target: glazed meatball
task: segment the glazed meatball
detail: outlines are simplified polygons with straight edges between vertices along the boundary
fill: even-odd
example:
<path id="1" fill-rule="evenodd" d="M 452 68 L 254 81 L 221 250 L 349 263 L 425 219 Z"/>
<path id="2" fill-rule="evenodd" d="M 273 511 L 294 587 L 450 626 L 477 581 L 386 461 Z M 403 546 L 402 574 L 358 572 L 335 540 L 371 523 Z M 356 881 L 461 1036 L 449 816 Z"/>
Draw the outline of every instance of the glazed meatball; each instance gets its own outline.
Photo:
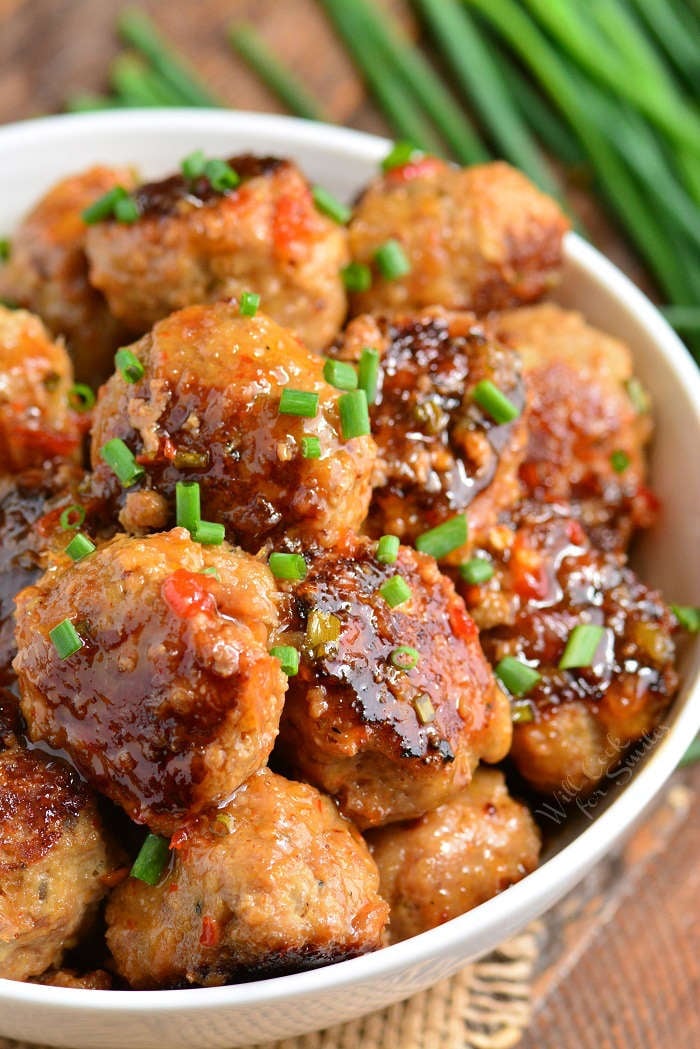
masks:
<path id="1" fill-rule="evenodd" d="M 110 219 L 91 228 L 87 240 L 91 282 L 103 291 L 114 314 L 138 334 L 147 330 L 157 321 L 183 306 L 237 297 L 245 290 L 260 294 L 264 310 L 278 322 L 294 330 L 310 349 L 321 351 L 338 332 L 346 313 L 345 290 L 339 271 L 348 260 L 346 230 L 317 211 L 308 184 L 293 162 L 245 155 L 232 158 L 229 163 L 241 180 L 236 187 L 218 192 L 204 175 L 191 181 L 180 175 L 140 187 L 134 195 L 142 217 L 129 226 Z"/>
<path id="2" fill-rule="evenodd" d="M 59 965 L 65 949 L 70 948 L 90 925 L 98 904 L 106 892 L 106 881 L 120 858 L 106 838 L 94 799 L 81 779 L 60 760 L 13 746 L 0 753 L 0 977 L 17 980 L 39 975 L 51 965 Z"/>
<path id="3" fill-rule="evenodd" d="M 131 878 L 116 889 L 107 908 L 107 941 L 119 973 L 134 989 L 199 985 L 218 985 L 242 979 L 275 975 L 334 962 L 379 948 L 389 908 L 378 894 L 379 873 L 358 831 L 338 814 L 332 802 L 307 785 L 290 782 L 264 769 L 241 786 L 225 809 L 200 820 L 174 849 L 172 864 L 160 884 L 152 887 Z"/>
<path id="4" fill-rule="evenodd" d="M 376 347 L 381 353 L 381 383 L 371 412 L 372 430 L 378 449 L 375 484 L 366 530 L 371 535 L 394 534 L 411 544 L 419 534 L 466 510 L 471 543 L 496 523 L 498 512 L 519 500 L 518 469 L 525 451 L 524 391 L 517 354 L 487 337 L 472 314 L 453 314 L 434 307 L 415 316 L 359 317 L 349 325 L 337 354 L 345 360 L 359 360 L 364 346 Z M 495 383 L 520 413 L 516 420 L 500 425 L 474 401 L 475 386 L 485 380 Z M 466 548 L 453 551 L 450 561 L 462 561 Z"/>
<path id="5" fill-rule="evenodd" d="M 468 783 L 479 758 L 497 762 L 507 753 L 512 733 L 507 701 L 495 681 L 480 648 L 477 630 L 449 580 L 441 575 L 433 559 L 403 546 L 393 564 L 378 561 L 375 543 L 350 538 L 336 551 L 310 554 L 307 577 L 294 586 L 291 638 L 301 649 L 299 672 L 291 678 L 280 731 L 280 757 L 293 771 L 335 797 L 345 815 L 363 828 L 417 816 L 440 804 Z M 411 593 L 396 605 L 385 585 L 395 586 L 399 576 Z"/>
<path id="6" fill-rule="evenodd" d="M 506 312 L 495 319 L 493 327 L 498 337 L 520 352 L 529 396 L 528 449 L 520 474 L 528 495 L 537 500 L 569 502 L 598 548 L 625 549 L 635 528 L 652 524 L 656 501 L 645 487 L 645 446 L 651 436 L 652 424 L 644 392 L 633 375 L 631 350 L 624 343 L 588 325 L 581 315 L 550 303 Z"/>
<path id="7" fill-rule="evenodd" d="M 10 310 L 0 305 L 0 454 L 3 472 L 15 472 L 31 467 L 39 467 L 50 461 L 78 458 L 80 452 L 81 430 L 77 416 L 69 406 L 68 394 L 73 381 L 71 362 L 63 346 L 51 340 L 41 320 L 22 310 Z"/>
<path id="8" fill-rule="evenodd" d="M 398 942 L 437 926 L 479 905 L 521 879 L 537 867 L 540 845 L 540 835 L 529 810 L 510 796 L 502 772 L 478 768 L 471 783 L 452 799 L 418 819 L 368 832 L 367 839 L 380 873 L 380 891 L 390 905 L 390 942 Z"/>
<path id="9" fill-rule="evenodd" d="M 391 170 L 373 182 L 358 201 L 349 229 L 350 253 L 354 261 L 372 266 L 373 276 L 371 288 L 352 297 L 352 312 L 419 309 L 436 304 L 453 309 L 470 309 L 480 314 L 536 299 L 557 282 L 562 260 L 562 240 L 569 224 L 555 202 L 537 190 L 525 176 L 501 161 L 462 169 L 454 168 L 431 156 Z M 389 240 L 397 240 L 406 254 L 410 270 L 398 278 L 383 277 L 375 259 L 376 251 Z"/>
<path id="10" fill-rule="evenodd" d="M 569 795 L 588 792 L 619 760 L 626 747 L 654 731 L 678 687 L 674 668 L 673 617 L 658 593 L 646 587 L 624 563 L 622 555 L 592 549 L 579 522 L 563 507 L 525 504 L 513 528 L 495 528 L 491 541 L 478 555 L 492 560 L 495 575 L 483 585 L 462 585 L 464 597 L 481 629 L 481 641 L 488 658 L 495 665 L 507 655 L 525 662 L 541 675 L 529 693 L 515 701 L 512 758 L 523 777 L 541 793 L 564 791 Z M 603 628 L 590 665 L 562 670 L 559 666 L 572 630 L 583 623 Z"/>
<path id="11" fill-rule="evenodd" d="M 376 448 L 370 436 L 342 439 L 338 391 L 323 381 L 323 361 L 306 350 L 296 337 L 265 316 L 241 317 L 233 305 L 191 306 L 158 323 L 152 333 L 131 348 L 145 367 L 142 380 L 131 385 L 117 372 L 103 388 L 96 408 L 92 438 L 92 461 L 98 477 L 117 484 L 101 455 L 103 444 L 116 437 L 124 440 L 146 472 L 141 487 L 151 487 L 171 501 L 178 479 L 200 482 L 203 518 L 225 524 L 229 538 L 254 553 L 267 541 L 290 535 L 331 545 L 344 530 L 358 528 L 367 513 Z M 283 413 L 282 394 L 291 388 L 318 400 L 309 410 L 312 417 Z M 320 442 L 320 458 L 304 458 L 304 437 L 313 436 Z"/>
<path id="12" fill-rule="evenodd" d="M 130 188 L 135 180 L 132 171 L 126 168 L 96 167 L 61 180 L 40 200 L 21 223 L 12 240 L 10 261 L 0 269 L 0 296 L 37 313 L 55 336 L 64 336 L 72 353 L 77 379 L 91 383 L 100 381 L 112 371 L 114 351 L 125 338 L 125 329 L 110 313 L 103 297 L 89 282 L 85 243 L 87 227 L 82 216 L 84 210 L 117 184 Z"/>
<path id="13" fill-rule="evenodd" d="M 224 800 L 246 778 L 266 763 L 276 735 L 286 685 L 277 660 L 268 654 L 268 637 L 277 625 L 277 597 L 271 572 L 260 561 L 226 547 L 206 547 L 193 542 L 184 528 L 143 538 L 118 536 L 75 564 L 66 557 L 57 559 L 38 583 L 22 592 L 17 599 L 17 671 L 30 736 L 64 749 L 88 782 L 125 809 L 134 821 L 147 823 L 155 832 L 170 834 L 185 817 Z M 79 636 L 81 648 L 62 659 L 49 632 L 68 619 Z"/>
<path id="14" fill-rule="evenodd" d="M 82 975 L 70 969 L 52 969 L 44 973 L 33 982 L 48 986 L 86 990 L 111 990 L 113 986 L 112 976 L 104 970 L 95 970 Z"/>

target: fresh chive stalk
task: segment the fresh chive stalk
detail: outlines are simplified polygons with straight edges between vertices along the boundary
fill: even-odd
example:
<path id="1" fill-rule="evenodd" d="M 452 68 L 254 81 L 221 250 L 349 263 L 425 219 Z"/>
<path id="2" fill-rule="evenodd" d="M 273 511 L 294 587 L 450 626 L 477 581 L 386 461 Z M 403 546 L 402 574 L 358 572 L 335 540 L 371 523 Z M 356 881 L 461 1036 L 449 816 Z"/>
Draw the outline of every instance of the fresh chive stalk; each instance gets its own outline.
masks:
<path id="1" fill-rule="evenodd" d="M 454 516 L 435 527 L 423 533 L 416 538 L 415 545 L 416 549 L 433 557 L 438 560 L 448 555 L 466 543 L 468 534 L 467 516 L 463 513 Z"/>
<path id="2" fill-rule="evenodd" d="M 499 425 L 503 425 L 519 417 L 521 413 L 519 408 L 490 380 L 482 380 L 475 385 L 473 392 L 473 400 Z"/>
<path id="3" fill-rule="evenodd" d="M 700 608 L 692 606 L 681 606 L 676 604 L 672 604 L 671 609 L 680 626 L 689 633 L 696 633 L 700 632 Z"/>
<path id="4" fill-rule="evenodd" d="M 598 647 L 605 633 L 605 627 L 594 624 L 579 624 L 571 631 L 561 658 L 559 662 L 559 670 L 589 667 L 592 665 Z"/>
<path id="5" fill-rule="evenodd" d="M 202 107 L 220 106 L 219 102 L 199 81 L 163 39 L 152 22 L 145 13 L 136 8 L 126 8 L 120 13 L 117 24 L 120 35 L 124 40 L 147 58 L 177 97 L 180 105 Z"/>
<path id="6" fill-rule="evenodd" d="M 193 535 L 201 519 L 201 492 L 199 483 L 190 481 L 177 481 L 176 486 L 176 526 L 187 529 Z"/>
<path id="7" fill-rule="evenodd" d="M 369 435 L 371 431 L 366 392 L 362 389 L 357 389 L 342 394 L 338 399 L 342 435 L 344 440 L 348 440 L 359 437 Z"/>
<path id="8" fill-rule="evenodd" d="M 128 488 L 134 485 L 144 474 L 144 469 L 136 463 L 134 455 L 122 439 L 118 438 L 113 438 L 100 448 L 100 455 L 103 460 L 114 472 L 123 487 Z"/>
<path id="9" fill-rule="evenodd" d="M 362 347 L 358 368 L 359 387 L 365 391 L 368 404 L 374 404 L 376 400 L 379 382 L 380 362 L 380 355 L 378 349 L 371 347 Z"/>
<path id="10" fill-rule="evenodd" d="M 254 27 L 249 24 L 236 24 L 229 27 L 228 38 L 231 45 L 263 82 L 294 115 L 311 120 L 331 122 L 320 105 L 291 71 L 283 65 L 265 43 Z"/>
<path id="11" fill-rule="evenodd" d="M 352 209 L 338 199 L 331 193 L 323 187 L 317 185 L 312 188 L 312 197 L 317 210 L 339 224 L 344 226 L 350 220 L 352 213 Z"/>
<path id="12" fill-rule="evenodd" d="M 180 100 L 176 94 L 170 90 L 166 82 L 160 82 L 143 60 L 136 56 L 128 53 L 124 53 L 117 56 L 112 64 L 110 72 L 110 85 L 120 99 L 129 107 L 149 107 L 174 106 L 179 104 Z"/>

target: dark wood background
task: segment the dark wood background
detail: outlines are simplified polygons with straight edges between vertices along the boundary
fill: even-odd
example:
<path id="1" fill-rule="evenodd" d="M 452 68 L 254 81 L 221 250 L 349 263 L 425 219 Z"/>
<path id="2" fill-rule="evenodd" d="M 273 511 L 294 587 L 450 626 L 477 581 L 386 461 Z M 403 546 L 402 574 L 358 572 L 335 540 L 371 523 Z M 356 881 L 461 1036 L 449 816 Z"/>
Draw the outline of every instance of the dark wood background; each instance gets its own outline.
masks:
<path id="1" fill-rule="evenodd" d="M 570 899 L 553 911 L 544 922 L 542 963 L 534 988 L 534 1017 L 520 1049 L 693 1049 L 700 1044 L 700 766 L 679 774 L 661 804 L 620 854 L 607 860 Z M 367 98 L 362 85 L 314 0 L 151 0 L 142 4 L 173 42 L 189 57 L 213 91 L 234 108 L 280 112 L 275 99 L 228 49 L 224 29 L 234 18 L 253 22 L 273 48 L 300 75 L 337 122 L 370 131 L 388 133 L 382 117 Z M 0 123 L 60 110 L 66 97 L 81 90 L 105 91 L 110 63 L 119 48 L 114 32 L 115 15 L 125 5 L 117 0 L 0 0 Z M 642 269 L 617 231 L 607 223 L 584 186 L 572 184 L 568 187 L 596 242 L 642 286 L 653 292 Z M 398 0 L 384 0 L 413 35 L 418 31 L 407 4 Z"/>

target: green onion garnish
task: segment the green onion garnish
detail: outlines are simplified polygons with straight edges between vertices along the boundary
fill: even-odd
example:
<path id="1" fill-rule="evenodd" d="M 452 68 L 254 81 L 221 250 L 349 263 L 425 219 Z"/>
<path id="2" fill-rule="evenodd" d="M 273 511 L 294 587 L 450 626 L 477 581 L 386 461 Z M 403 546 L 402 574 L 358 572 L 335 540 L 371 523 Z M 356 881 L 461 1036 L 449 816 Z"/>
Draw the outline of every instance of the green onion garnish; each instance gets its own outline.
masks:
<path id="1" fill-rule="evenodd" d="M 282 390 L 279 408 L 280 414 L 284 414 L 312 418 L 316 416 L 318 411 L 319 395 L 313 392 L 297 390 L 287 387 Z"/>
<path id="2" fill-rule="evenodd" d="M 392 238 L 383 243 L 374 253 L 374 259 L 381 274 L 387 280 L 395 280 L 408 274 L 411 270 L 411 264 L 402 246 L 397 240 Z"/>
<path id="3" fill-rule="evenodd" d="M 332 194 L 321 186 L 314 186 L 312 192 L 313 200 L 316 207 L 320 212 L 339 224 L 343 225 L 347 223 L 351 217 L 352 213 L 351 208 L 340 201 Z"/>
<path id="4" fill-rule="evenodd" d="M 192 536 L 201 520 L 201 495 L 199 482 L 176 482 L 176 526 L 186 528 Z"/>
<path id="5" fill-rule="evenodd" d="M 459 566 L 459 570 L 461 578 L 468 583 L 474 585 L 480 585 L 490 580 L 494 574 L 494 568 L 491 562 L 485 558 L 477 556 L 464 563 Z"/>
<path id="6" fill-rule="evenodd" d="M 375 558 L 381 563 L 395 563 L 398 557 L 400 542 L 399 538 L 394 535 L 383 535 L 378 541 Z"/>
<path id="7" fill-rule="evenodd" d="M 145 372 L 144 366 L 131 349 L 124 347 L 116 351 L 115 358 L 115 365 L 118 370 L 126 382 L 130 384 L 135 384 L 142 378 Z"/>
<path id="8" fill-rule="evenodd" d="M 321 446 L 319 438 L 315 436 L 304 436 L 301 440 L 301 447 L 302 457 L 306 459 L 318 459 L 321 455 Z"/>
<path id="9" fill-rule="evenodd" d="M 59 522 L 61 529 L 66 530 L 78 528 L 82 525 L 85 519 L 86 513 L 85 509 L 81 506 L 77 504 L 73 504 L 63 510 L 59 518 Z"/>
<path id="10" fill-rule="evenodd" d="M 222 193 L 227 190 L 235 188 L 240 182 L 240 178 L 236 171 L 225 161 L 217 158 L 206 161 L 204 168 L 204 174 L 208 180 L 213 189 Z"/>
<path id="11" fill-rule="evenodd" d="M 493 383 L 489 380 L 482 380 L 474 386 L 473 398 L 476 403 L 500 425 L 510 422 L 519 417 L 521 413 L 519 408 Z"/>
<path id="12" fill-rule="evenodd" d="M 625 384 L 626 390 L 631 401 L 635 409 L 638 414 L 643 414 L 649 411 L 650 405 L 650 398 L 639 379 L 633 376 Z"/>
<path id="13" fill-rule="evenodd" d="M 0 263 L 4 263 L 9 260 L 11 251 L 11 241 L 7 238 L 0 238 Z"/>
<path id="14" fill-rule="evenodd" d="M 579 624 L 571 631 L 562 656 L 558 665 L 561 670 L 591 666 L 597 649 L 605 633 L 604 627 L 593 624 Z"/>
<path id="15" fill-rule="evenodd" d="M 696 633 L 700 632 L 700 608 L 691 606 L 682 606 L 675 604 L 671 604 L 671 609 L 680 626 L 687 631 L 691 633 Z"/>
<path id="16" fill-rule="evenodd" d="M 395 143 L 393 147 L 381 163 L 381 169 L 385 173 L 395 168 L 400 167 L 423 155 L 422 151 L 409 141 L 402 140 Z"/>
<path id="17" fill-rule="evenodd" d="M 75 383 L 69 389 L 67 395 L 69 405 L 75 412 L 84 413 L 89 411 L 94 407 L 95 401 L 95 395 L 92 389 L 88 385 L 81 383 Z"/>
<path id="18" fill-rule="evenodd" d="M 206 162 L 206 156 L 203 150 L 197 150 L 186 156 L 181 163 L 181 170 L 183 177 L 189 180 L 194 180 L 202 176 L 204 173 Z"/>
<path id="19" fill-rule="evenodd" d="M 401 575 L 395 575 L 383 583 L 379 588 L 379 592 L 389 606 L 393 608 L 409 600 L 411 596 L 411 589 Z"/>
<path id="20" fill-rule="evenodd" d="M 368 404 L 375 403 L 378 388 L 380 355 L 378 350 L 372 347 L 363 347 L 358 365 L 359 387 L 365 391 Z"/>
<path id="21" fill-rule="evenodd" d="M 225 526 L 220 523 L 211 522 L 203 520 L 199 520 L 196 524 L 191 536 L 195 541 L 205 545 L 219 545 L 224 542 L 225 534 Z"/>
<path id="22" fill-rule="evenodd" d="M 622 473 L 630 466 L 630 458 L 624 450 L 614 450 L 610 456 L 610 462 L 614 471 L 617 473 Z"/>
<path id="23" fill-rule="evenodd" d="M 371 431 L 366 393 L 363 388 L 342 394 L 338 399 L 338 404 L 340 415 L 342 436 L 345 441 L 358 437 L 369 435 Z"/>
<path id="24" fill-rule="evenodd" d="M 526 700 L 515 701 L 511 705 L 511 719 L 514 724 L 527 724 L 533 722 L 535 716 L 532 704 Z"/>
<path id="25" fill-rule="evenodd" d="M 255 316 L 260 305 L 260 295 L 253 292 L 245 291 L 240 295 L 239 308 L 239 312 L 241 316 L 251 317 Z"/>
<path id="26" fill-rule="evenodd" d="M 84 643 L 80 636 L 77 632 L 70 619 L 65 619 L 49 631 L 49 636 L 60 659 L 65 659 L 73 655 L 82 648 Z"/>
<path id="27" fill-rule="evenodd" d="M 137 464 L 134 455 L 122 439 L 118 438 L 113 438 L 100 449 L 100 456 L 114 472 L 124 488 L 132 487 L 144 474 L 143 468 Z"/>
<path id="28" fill-rule="evenodd" d="M 468 533 L 467 516 L 463 513 L 446 520 L 438 526 L 423 533 L 416 538 L 415 545 L 416 549 L 437 559 L 443 558 L 466 543 Z"/>
<path id="29" fill-rule="evenodd" d="M 216 566 L 209 566 L 200 570 L 200 574 L 212 577 L 218 581 L 220 581 L 220 578 L 218 570 Z"/>
<path id="30" fill-rule="evenodd" d="M 427 694 L 423 693 L 415 698 L 413 702 L 414 709 L 420 723 L 424 725 L 429 724 L 435 720 L 435 710 L 432 702 L 430 698 Z"/>
<path id="31" fill-rule="evenodd" d="M 364 292 L 370 289 L 372 284 L 372 276 L 370 268 L 366 264 L 355 262 L 351 262 L 341 269 L 341 277 L 347 291 L 352 292 Z"/>
<path id="32" fill-rule="evenodd" d="M 293 581 L 301 581 L 306 577 L 307 571 L 307 565 L 302 555 L 298 554 L 272 552 L 269 558 L 269 566 L 272 573 L 277 579 Z"/>
<path id="33" fill-rule="evenodd" d="M 410 646 L 399 646 L 390 653 L 390 661 L 394 667 L 403 671 L 407 672 L 415 668 L 419 662 L 420 656 L 419 651 Z"/>
<path id="34" fill-rule="evenodd" d="M 124 187 L 117 185 L 108 191 L 94 202 L 82 212 L 82 218 L 85 223 L 89 225 L 102 221 L 113 216 L 116 205 L 119 201 L 127 198 L 128 194 Z"/>
<path id="35" fill-rule="evenodd" d="M 506 655 L 494 668 L 495 675 L 513 696 L 520 697 L 527 694 L 537 683 L 541 679 L 541 675 L 534 669 L 515 657 Z"/>
<path id="36" fill-rule="evenodd" d="M 150 833 L 144 841 L 130 871 L 130 875 L 152 886 L 156 886 L 162 877 L 169 860 L 169 843 L 167 839 Z"/>
<path id="37" fill-rule="evenodd" d="M 306 633 L 306 642 L 312 648 L 316 649 L 323 646 L 339 640 L 341 629 L 341 622 L 335 614 L 322 611 L 314 608 L 308 615 Z"/>
<path id="38" fill-rule="evenodd" d="M 294 676 L 298 673 L 299 665 L 299 653 L 296 648 L 289 646 L 276 646 L 270 649 L 270 654 L 279 660 L 282 670 L 288 677 Z"/>
<path id="39" fill-rule="evenodd" d="M 114 208 L 114 217 L 118 222 L 126 224 L 132 224 L 138 220 L 140 213 L 136 202 L 131 196 L 127 196 L 116 201 Z"/>
<path id="40" fill-rule="evenodd" d="M 327 359 L 324 364 L 323 375 L 326 382 L 338 389 L 348 391 L 357 389 L 358 385 L 358 375 L 354 367 L 350 364 L 345 362 L 332 359 Z"/>
<path id="41" fill-rule="evenodd" d="M 195 449 L 178 448 L 174 453 L 172 460 L 172 465 L 179 470 L 198 469 L 206 467 L 209 462 L 209 452 Z"/>
<path id="42" fill-rule="evenodd" d="M 88 537 L 82 533 L 78 532 L 67 546 L 65 552 L 72 560 L 76 562 L 81 560 L 93 552 L 97 548 Z"/>

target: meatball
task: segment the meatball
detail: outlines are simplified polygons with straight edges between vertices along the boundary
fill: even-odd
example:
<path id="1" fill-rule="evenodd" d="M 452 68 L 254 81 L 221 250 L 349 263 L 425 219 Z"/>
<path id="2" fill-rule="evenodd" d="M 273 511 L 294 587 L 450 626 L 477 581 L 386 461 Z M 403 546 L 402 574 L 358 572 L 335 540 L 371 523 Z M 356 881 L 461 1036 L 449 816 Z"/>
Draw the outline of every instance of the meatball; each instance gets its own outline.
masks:
<path id="1" fill-rule="evenodd" d="M 366 530 L 371 535 L 394 534 L 411 544 L 419 534 L 466 510 L 472 543 L 495 523 L 500 510 L 512 506 L 520 497 L 518 471 L 525 449 L 524 388 L 517 354 L 488 338 L 471 313 L 453 314 L 434 308 L 414 316 L 360 317 L 350 323 L 337 354 L 346 360 L 359 360 L 364 346 L 373 346 L 381 352 L 381 382 L 371 414 L 372 430 L 378 449 L 375 484 Z M 495 383 L 520 413 L 515 420 L 500 425 L 474 401 L 475 386 L 485 380 Z M 454 550 L 449 560 L 457 563 L 464 558 L 465 549 Z"/>
<path id="2" fill-rule="evenodd" d="M 355 261 L 373 266 L 372 288 L 351 297 L 352 313 L 392 309 L 418 310 L 436 303 L 454 309 L 470 309 L 480 314 L 535 300 L 557 282 L 562 260 L 562 238 L 569 225 L 555 201 L 539 192 L 525 176 L 501 161 L 458 170 L 431 156 L 391 170 L 370 185 L 358 202 L 349 229 L 350 254 Z M 378 249 L 390 239 L 400 242 L 411 269 L 399 278 L 383 277 L 374 259 Z"/>
<path id="3" fill-rule="evenodd" d="M 100 969 L 88 972 L 82 975 L 70 969 L 53 969 L 44 973 L 33 982 L 48 986 L 86 990 L 111 990 L 113 986 L 113 981 L 110 973 Z"/>
<path id="4" fill-rule="evenodd" d="M 204 176 L 191 180 L 179 175 L 140 187 L 134 194 L 141 218 L 130 226 L 111 220 L 94 225 L 87 238 L 91 282 L 103 291 L 114 314 L 139 334 L 149 329 L 155 322 L 181 307 L 240 296 L 246 290 L 260 294 L 264 310 L 281 324 L 293 329 L 311 349 L 320 351 L 335 337 L 346 315 L 346 298 L 340 271 L 348 259 L 346 230 L 317 211 L 307 181 L 292 162 L 275 158 L 245 155 L 232 158 L 229 162 L 240 178 L 239 186 L 219 192 Z"/>
<path id="5" fill-rule="evenodd" d="M 418 819 L 368 832 L 367 839 L 380 873 L 380 891 L 390 905 L 389 941 L 398 942 L 437 926 L 481 904 L 521 879 L 537 867 L 541 835 L 528 809 L 510 796 L 501 771 L 478 768 L 471 783 L 448 802 Z"/>
<path id="6" fill-rule="evenodd" d="M 117 372 L 102 389 L 96 410 L 92 438 L 92 458 L 97 477 L 117 484 L 101 456 L 102 445 L 116 437 L 126 441 L 145 471 L 144 484 L 171 500 L 178 480 L 199 481 L 204 518 L 225 524 L 229 538 L 254 553 L 266 542 L 288 534 L 331 545 L 344 530 L 358 528 L 367 513 L 376 448 L 370 436 L 342 439 L 338 391 L 323 381 L 323 360 L 314 356 L 290 333 L 265 316 L 242 317 L 232 305 L 191 306 L 162 321 L 132 349 L 144 366 L 143 379 L 131 385 Z M 308 410 L 312 417 L 282 413 L 281 395 L 287 390 L 300 390 L 316 402 Z M 304 458 L 304 437 L 313 436 L 320 442 L 320 458 Z"/>
<path id="7" fill-rule="evenodd" d="M 0 269 L 0 296 L 37 313 L 54 335 L 64 335 L 73 357 L 77 379 L 97 383 L 112 371 L 114 351 L 125 338 L 125 329 L 110 313 L 103 297 L 89 282 L 85 244 L 86 226 L 81 215 L 87 207 L 117 184 L 130 188 L 134 181 L 132 170 L 96 167 L 61 180 L 40 200 L 22 222 L 13 237 L 9 263 Z"/>
<path id="8" fill-rule="evenodd" d="M 78 563 L 59 557 L 38 583 L 17 596 L 17 655 L 15 662 L 30 736 L 65 750 L 87 781 L 157 833 L 170 834 L 185 817 L 224 801 L 243 780 L 265 764 L 277 732 L 286 683 L 276 659 L 268 654 L 268 637 L 277 625 L 277 597 L 271 572 L 260 561 L 226 547 L 207 547 L 193 542 L 184 528 L 143 538 L 118 536 Z M 82 647 L 63 659 L 50 639 L 50 630 L 69 619 Z"/>
<path id="9" fill-rule="evenodd" d="M 631 351 L 624 343 L 588 325 L 581 315 L 549 303 L 507 312 L 494 319 L 493 328 L 499 338 L 520 351 L 530 402 L 528 449 L 520 474 L 527 493 L 535 500 L 570 503 L 597 547 L 624 550 L 635 528 L 652 524 L 656 501 L 645 487 L 645 447 L 651 435 L 652 424 L 644 391 L 633 376 Z"/>
<path id="10" fill-rule="evenodd" d="M 481 585 L 461 585 L 465 600 L 481 629 L 481 643 L 494 666 L 507 655 L 525 662 L 541 675 L 527 695 L 515 700 L 512 758 L 522 776 L 541 793 L 564 791 L 568 796 L 588 792 L 618 762 L 626 747 L 654 731 L 678 687 L 674 668 L 673 617 L 658 593 L 646 587 L 625 564 L 623 555 L 592 549 L 580 524 L 565 507 L 525 504 L 511 528 L 499 527 L 479 555 L 491 559 L 495 570 L 492 579 Z M 583 623 L 603 628 L 589 665 L 563 670 L 559 665 L 572 630 Z"/>
<path id="11" fill-rule="evenodd" d="M 332 802 L 307 785 L 290 782 L 264 769 L 241 786 L 225 808 L 197 822 L 173 852 L 174 857 L 165 878 L 155 888 L 131 878 L 116 889 L 107 907 L 107 942 L 120 975 L 135 989 L 197 985 L 218 985 L 247 978 L 275 975 L 335 962 L 379 948 L 389 908 L 378 894 L 378 871 L 359 833 L 338 814 Z"/>
<path id="12" fill-rule="evenodd" d="M 63 761 L 13 746 L 0 753 L 0 977 L 21 981 L 40 974 L 51 965 L 59 965 L 65 949 L 71 947 L 90 924 L 98 904 L 106 892 L 106 881 L 120 859 L 104 835 L 94 798 L 79 778 Z"/>
<path id="13" fill-rule="evenodd" d="M 77 416 L 69 406 L 68 393 L 73 381 L 71 362 L 63 346 L 51 341 L 41 320 L 22 310 L 13 310 L 0 306 L 0 451 L 3 472 L 15 472 L 31 467 L 38 467 L 46 462 L 65 459 L 76 459 L 80 455 L 81 430 Z"/>
<path id="14" fill-rule="evenodd" d="M 349 537 L 341 549 L 310 554 L 306 578 L 294 586 L 291 640 L 301 648 L 299 672 L 291 678 L 280 731 L 280 759 L 295 772 L 335 797 L 344 813 L 362 828 L 418 816 L 446 800 L 468 782 L 479 759 L 496 762 L 506 755 L 512 735 L 508 702 L 496 683 L 480 648 L 477 629 L 449 580 L 442 576 L 433 559 L 403 546 L 394 564 L 377 561 L 376 544 Z M 400 576 L 411 594 L 397 605 L 385 587 L 397 585 Z"/>

